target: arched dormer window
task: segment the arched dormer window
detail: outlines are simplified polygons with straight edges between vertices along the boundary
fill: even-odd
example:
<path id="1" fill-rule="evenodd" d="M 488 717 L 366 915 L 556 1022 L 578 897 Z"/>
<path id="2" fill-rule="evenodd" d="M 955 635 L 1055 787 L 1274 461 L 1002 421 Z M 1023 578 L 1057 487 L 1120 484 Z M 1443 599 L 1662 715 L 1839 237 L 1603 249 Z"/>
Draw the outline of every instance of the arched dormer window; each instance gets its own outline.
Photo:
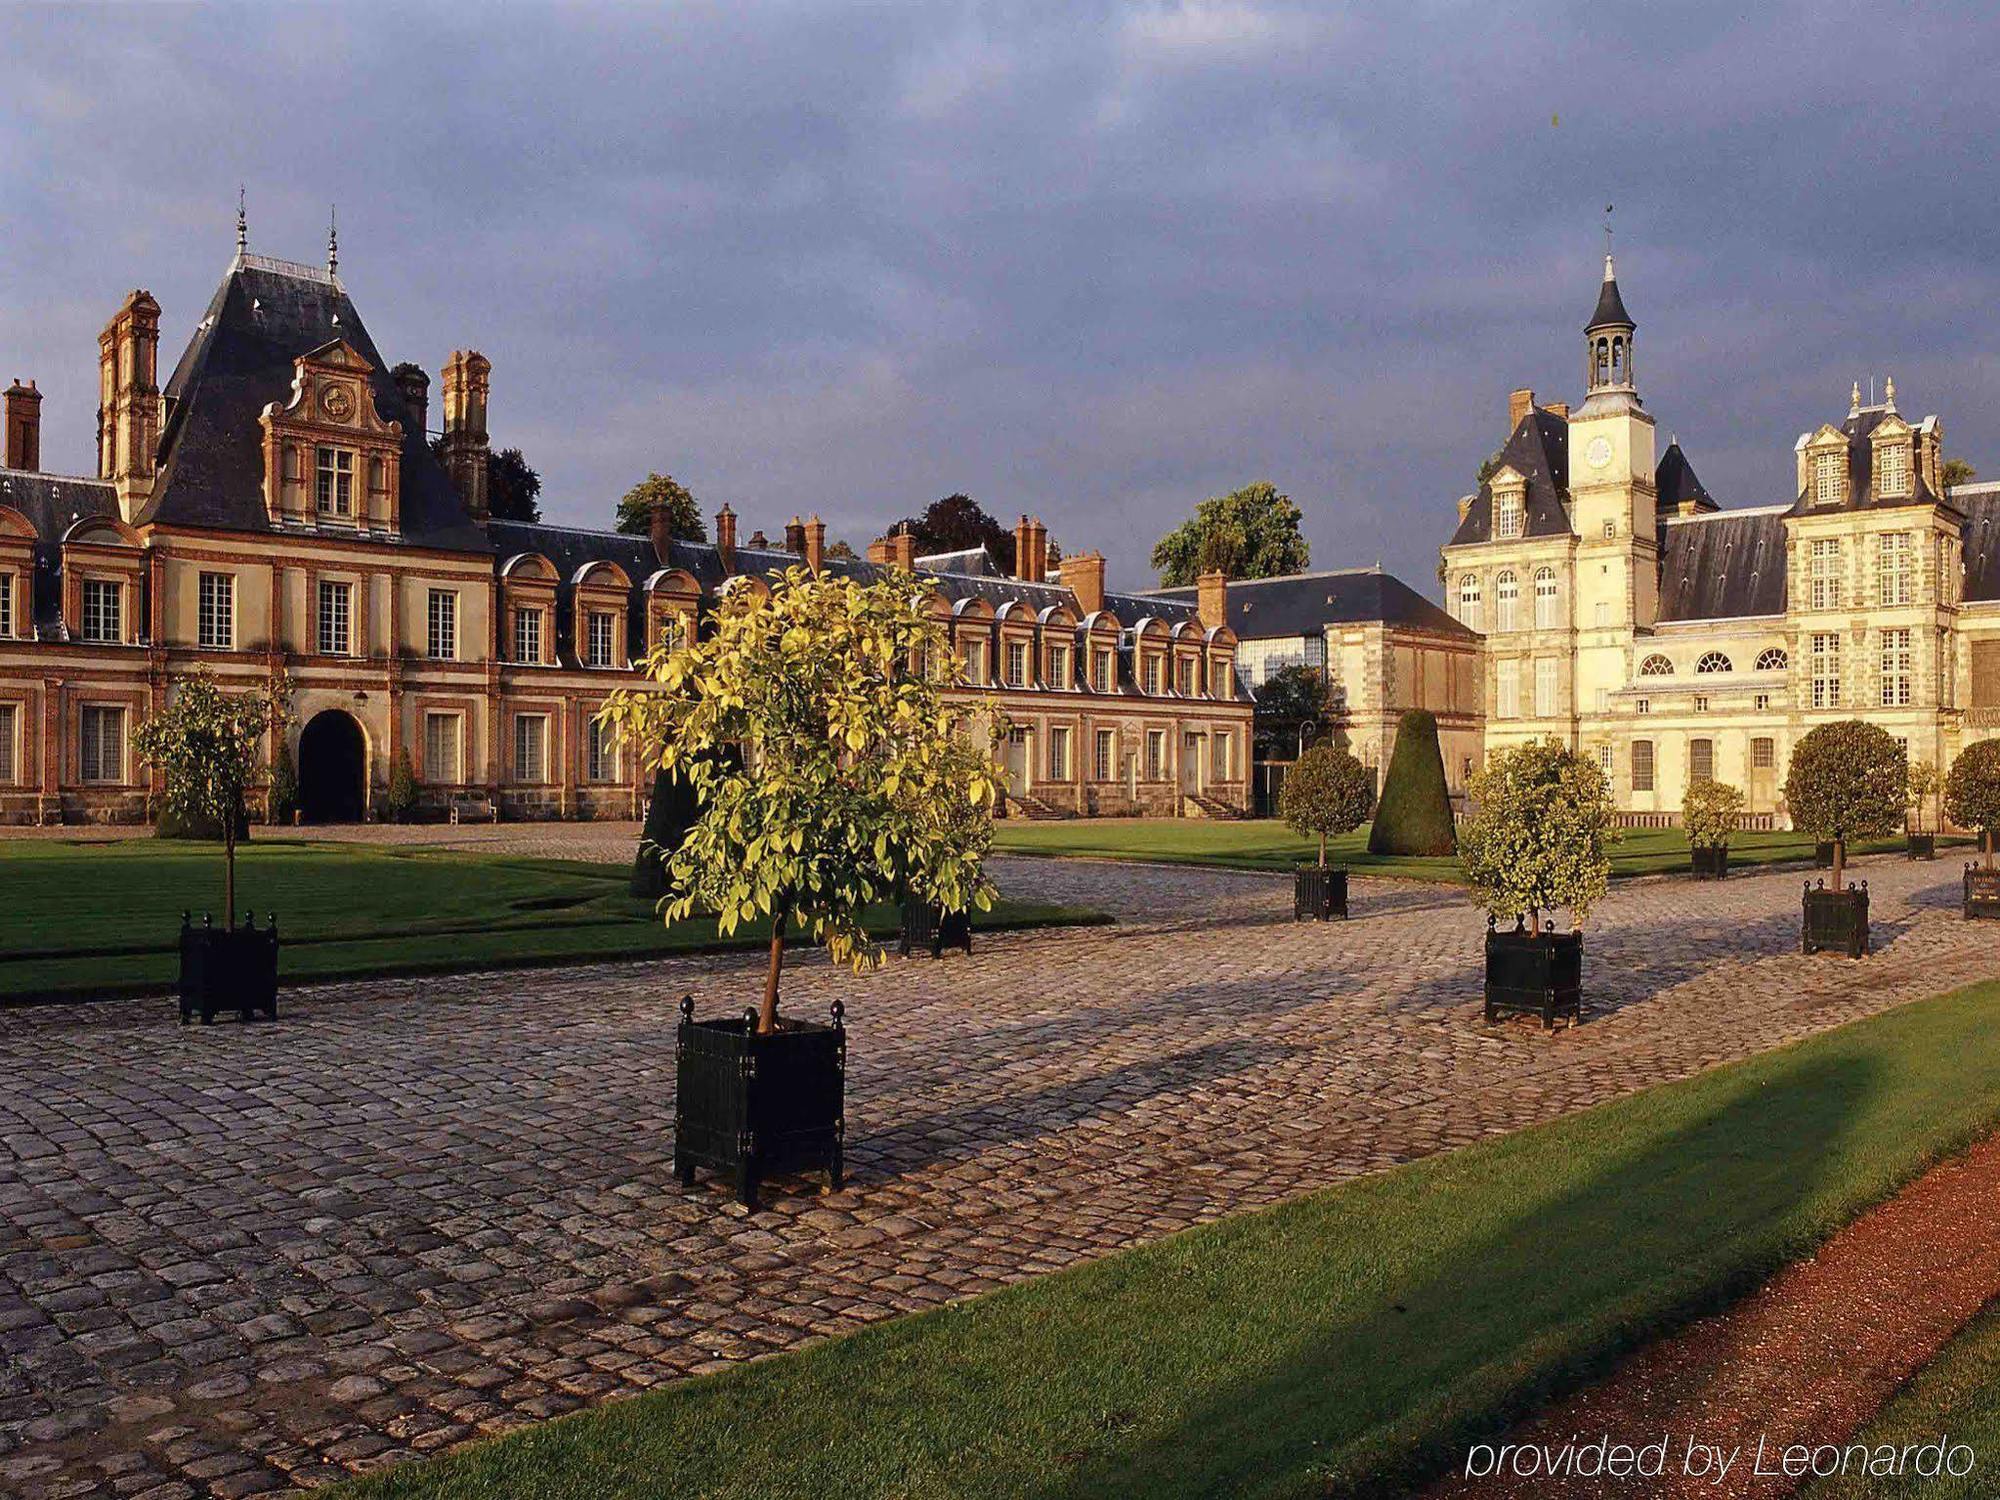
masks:
<path id="1" fill-rule="evenodd" d="M 1726 654 L 1714 650 L 1702 655 L 1697 661 L 1695 669 L 1697 675 L 1702 675 L 1733 672 L 1733 664 Z"/>
<path id="2" fill-rule="evenodd" d="M 1503 632 L 1518 628 L 1518 609 L 1519 589 L 1517 577 L 1512 570 L 1504 570 L 1496 577 L 1496 629 Z"/>
<path id="3" fill-rule="evenodd" d="M 1782 647 L 1770 647 L 1760 653 L 1755 662 L 1755 671 L 1784 671 L 1788 669 L 1788 654 Z"/>
<path id="4" fill-rule="evenodd" d="M 1673 675 L 1674 670 L 1670 659 L 1663 655 L 1655 653 L 1646 657 L 1640 664 L 1639 673 L 1640 677 L 1664 677 Z"/>
<path id="5" fill-rule="evenodd" d="M 1557 627 L 1559 598 L 1555 571 L 1547 566 L 1537 570 L 1534 576 L 1535 589 L 1534 612 L 1535 629 L 1552 629 Z"/>
<path id="6" fill-rule="evenodd" d="M 1459 619 L 1467 628 L 1477 631 L 1481 630 L 1482 592 L 1478 575 L 1470 573 L 1461 576 L 1458 587 Z"/>

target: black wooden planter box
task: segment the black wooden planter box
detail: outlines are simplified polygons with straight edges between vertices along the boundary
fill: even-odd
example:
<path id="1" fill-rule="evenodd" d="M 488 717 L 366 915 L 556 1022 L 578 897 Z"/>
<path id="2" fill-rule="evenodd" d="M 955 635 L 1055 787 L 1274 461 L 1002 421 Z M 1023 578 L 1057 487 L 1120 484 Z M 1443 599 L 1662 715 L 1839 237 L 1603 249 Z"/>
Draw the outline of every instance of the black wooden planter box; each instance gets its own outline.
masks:
<path id="1" fill-rule="evenodd" d="M 1489 1024 L 1502 1014 L 1539 1014 L 1545 1027 L 1552 1027 L 1557 1016 L 1568 1016 L 1573 1023 L 1580 1019 L 1582 936 L 1580 932 L 1558 933 L 1551 927 L 1539 932 L 1530 932 L 1518 921 L 1514 930 L 1498 930 L 1489 916 L 1485 953 L 1485 1015 Z"/>
<path id="2" fill-rule="evenodd" d="M 1807 883 L 1804 889 L 1802 927 L 1802 953 L 1830 951 L 1857 958 L 1869 953 L 1868 890 L 1866 881 L 1842 890 Z"/>
<path id="3" fill-rule="evenodd" d="M 1693 847 L 1691 851 L 1692 870 L 1695 877 L 1705 879 L 1722 879 L 1726 877 L 1729 849 L 1725 846 Z"/>
<path id="4" fill-rule="evenodd" d="M 757 1035 L 754 1009 L 740 1018 L 694 1019 L 691 995 L 683 998 L 678 1032 L 674 1168 L 683 1185 L 692 1186 L 698 1164 L 732 1174 L 738 1200 L 754 1211 L 760 1182 L 770 1176 L 824 1169 L 835 1190 L 843 1183 L 845 1033 L 842 1002 L 833 1002 L 831 1025 L 781 1018 L 774 1033 Z"/>
<path id="5" fill-rule="evenodd" d="M 265 929 L 257 929 L 247 913 L 245 926 L 216 928 L 208 915 L 201 927 L 192 926 L 190 915 L 184 911 L 179 946 L 179 1016 L 183 1026 L 198 1014 L 203 1024 L 210 1024 L 218 1011 L 235 1010 L 246 1023 L 258 1013 L 275 1020 L 279 940 L 273 915 Z"/>
<path id="6" fill-rule="evenodd" d="M 1907 857 L 1911 860 L 1931 860 L 1936 858 L 1935 833 L 1913 833 L 1908 834 Z"/>
<path id="7" fill-rule="evenodd" d="M 1295 919 L 1299 921 L 1316 920 L 1329 920 L 1335 916 L 1348 918 L 1348 871 L 1343 867 L 1295 867 Z"/>
<path id="8" fill-rule="evenodd" d="M 1834 844 L 1830 841 L 1817 843 L 1815 847 L 1814 864 L 1816 868 L 1830 869 L 1833 865 Z"/>
<path id="9" fill-rule="evenodd" d="M 1968 862 L 1963 876 L 1963 914 L 1966 919 L 1983 918 L 2000 918 L 2000 868 L 1989 869 Z"/>
<path id="10" fill-rule="evenodd" d="M 969 910 L 949 912 L 927 904 L 906 902 L 902 908 L 901 955 L 907 957 L 914 950 L 927 950 L 937 959 L 946 947 L 959 947 L 969 956 L 972 950 L 971 914 Z"/>

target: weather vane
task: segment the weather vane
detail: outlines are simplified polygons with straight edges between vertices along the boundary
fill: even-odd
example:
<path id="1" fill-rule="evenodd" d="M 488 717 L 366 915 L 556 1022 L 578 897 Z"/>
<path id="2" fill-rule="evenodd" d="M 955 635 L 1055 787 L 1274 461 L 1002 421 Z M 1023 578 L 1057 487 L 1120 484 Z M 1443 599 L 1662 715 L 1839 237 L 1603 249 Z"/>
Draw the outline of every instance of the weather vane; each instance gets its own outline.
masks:
<path id="1" fill-rule="evenodd" d="M 1613 234 L 1612 217 L 1614 205 L 1607 203 L 1604 213 L 1605 217 L 1603 228 L 1605 237 L 1605 252 L 1608 258 L 1612 252 L 1612 238 Z"/>

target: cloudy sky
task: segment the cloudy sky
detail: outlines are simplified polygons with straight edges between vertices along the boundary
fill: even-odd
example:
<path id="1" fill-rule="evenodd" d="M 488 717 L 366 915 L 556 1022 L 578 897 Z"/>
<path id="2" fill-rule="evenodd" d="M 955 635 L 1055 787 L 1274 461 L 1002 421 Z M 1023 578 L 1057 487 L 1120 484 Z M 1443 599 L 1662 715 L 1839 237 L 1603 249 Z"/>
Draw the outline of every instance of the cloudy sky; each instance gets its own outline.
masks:
<path id="1" fill-rule="evenodd" d="M 1117 584 L 1144 584 L 1150 543 L 1207 494 L 1268 477 L 1303 506 L 1315 567 L 1383 564 L 1433 594 L 1437 552 L 1477 463 L 1501 441 L 1510 387 L 1575 400 L 1608 203 L 1614 203 L 1621 285 L 1637 320 L 1641 393 L 1727 506 L 1789 499 L 1793 436 L 1843 412 L 1850 381 L 1892 373 L 1903 411 L 1940 414 L 1949 451 L 2000 478 L 2000 214 L 1991 90 L 2000 30 L 1983 5 L 1570 4 L 928 4 L 695 4 L 661 7 L 0 8 L 0 377 L 35 376 L 45 392 L 45 464 L 75 473 L 91 466 L 96 333 L 128 288 L 152 289 L 176 355 L 231 254 L 237 183 L 247 185 L 253 251 L 322 260 L 328 202 L 339 203 L 343 276 L 384 356 L 437 370 L 449 349 L 471 344 L 494 360 L 491 432 L 542 470 L 548 519 L 600 524 L 633 479 L 661 467 L 765 529 L 814 510 L 857 545 L 942 493 L 964 489 L 1002 517 L 1038 511 L 1065 548 L 1101 547 Z"/>

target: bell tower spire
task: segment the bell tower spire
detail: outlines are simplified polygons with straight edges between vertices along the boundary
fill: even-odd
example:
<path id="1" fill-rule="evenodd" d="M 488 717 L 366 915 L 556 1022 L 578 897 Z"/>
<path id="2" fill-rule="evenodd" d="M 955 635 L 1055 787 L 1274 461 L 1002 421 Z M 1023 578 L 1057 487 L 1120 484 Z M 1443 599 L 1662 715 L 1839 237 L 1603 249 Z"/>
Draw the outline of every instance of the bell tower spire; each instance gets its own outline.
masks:
<path id="1" fill-rule="evenodd" d="M 1627 311 L 1617 283 L 1614 260 L 1609 248 L 1609 228 L 1600 293 L 1593 313 L 1585 328 L 1587 400 L 1596 401 L 1600 395 L 1623 398 L 1632 404 L 1638 405 L 1633 364 L 1635 322 Z"/>

